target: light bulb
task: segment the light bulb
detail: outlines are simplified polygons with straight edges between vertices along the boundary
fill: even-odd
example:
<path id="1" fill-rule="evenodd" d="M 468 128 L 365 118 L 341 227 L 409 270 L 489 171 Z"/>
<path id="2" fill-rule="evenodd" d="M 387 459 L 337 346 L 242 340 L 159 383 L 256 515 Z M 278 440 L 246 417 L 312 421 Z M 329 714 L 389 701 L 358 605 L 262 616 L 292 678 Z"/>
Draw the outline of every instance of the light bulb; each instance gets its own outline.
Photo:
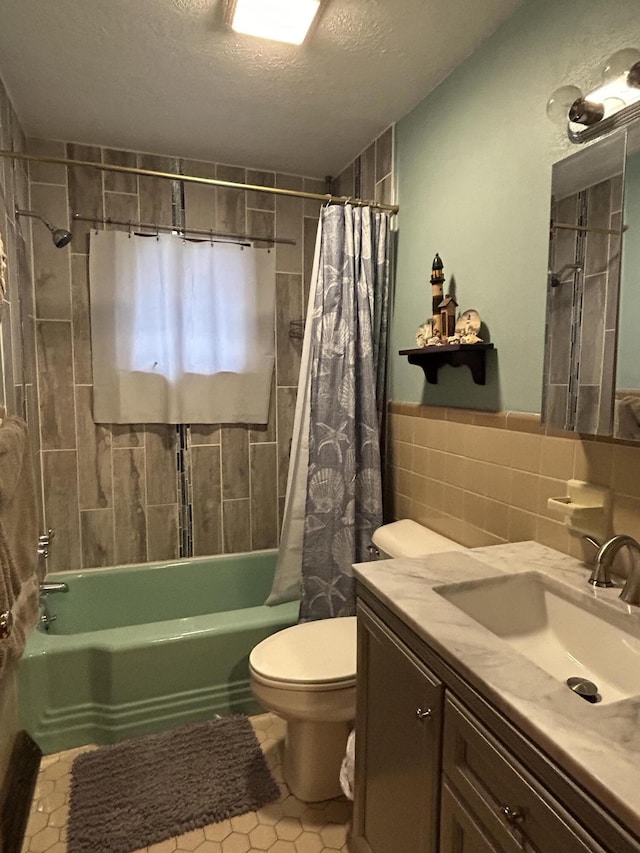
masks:
<path id="1" fill-rule="evenodd" d="M 638 89 L 640 89 L 640 60 L 630 67 L 628 74 L 626 82 L 628 87 Z"/>
<path id="2" fill-rule="evenodd" d="M 629 71 L 631 67 L 640 61 L 640 50 L 633 48 L 625 48 L 611 55 L 605 64 L 602 75 L 602 80 L 605 84 L 613 82 Z"/>
<path id="3" fill-rule="evenodd" d="M 605 111 L 604 106 L 600 103 L 591 101 L 587 98 L 579 97 L 571 106 L 569 110 L 569 121 L 586 126 L 590 126 L 599 122 L 604 117 Z"/>
<path id="4" fill-rule="evenodd" d="M 582 98 L 582 92 L 577 86 L 567 85 L 556 89 L 551 95 L 547 104 L 546 110 L 548 118 L 555 124 L 565 126 L 567 122 L 569 109 L 576 100 Z"/>

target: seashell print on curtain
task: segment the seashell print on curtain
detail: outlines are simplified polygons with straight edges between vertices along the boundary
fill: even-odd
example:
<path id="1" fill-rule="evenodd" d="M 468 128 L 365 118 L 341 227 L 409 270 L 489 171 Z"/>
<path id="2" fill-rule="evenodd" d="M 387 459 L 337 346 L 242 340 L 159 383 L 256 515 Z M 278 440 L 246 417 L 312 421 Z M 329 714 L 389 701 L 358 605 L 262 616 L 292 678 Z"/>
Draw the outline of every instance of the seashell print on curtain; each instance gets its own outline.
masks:
<path id="1" fill-rule="evenodd" d="M 337 205 L 323 208 L 319 272 L 313 310 L 309 457 L 302 565 L 301 622 L 355 614 L 355 599 L 351 564 L 368 559 L 367 549 L 374 531 L 382 522 L 382 502 L 380 434 L 384 402 L 389 279 L 389 214 L 349 205 Z"/>

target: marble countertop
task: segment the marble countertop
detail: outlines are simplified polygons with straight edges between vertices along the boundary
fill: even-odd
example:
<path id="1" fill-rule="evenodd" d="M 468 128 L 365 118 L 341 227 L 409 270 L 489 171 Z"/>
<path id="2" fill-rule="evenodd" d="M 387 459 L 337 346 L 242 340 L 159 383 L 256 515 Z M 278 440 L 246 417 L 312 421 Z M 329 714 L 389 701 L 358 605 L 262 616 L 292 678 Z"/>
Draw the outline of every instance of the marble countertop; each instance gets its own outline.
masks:
<path id="1" fill-rule="evenodd" d="M 592 609 L 594 598 L 605 602 L 615 624 L 626 625 L 640 638 L 640 609 L 619 601 L 619 589 L 596 589 L 587 584 L 588 568 L 578 560 L 534 542 L 521 542 L 415 558 L 357 564 L 353 569 L 358 580 L 562 768 L 640 838 L 640 696 L 605 704 L 590 704 L 433 590 L 437 587 L 457 583 L 469 583 L 507 573 L 535 571 L 551 576 L 562 585 L 565 597 Z M 640 639 L 636 643 L 640 668 Z"/>

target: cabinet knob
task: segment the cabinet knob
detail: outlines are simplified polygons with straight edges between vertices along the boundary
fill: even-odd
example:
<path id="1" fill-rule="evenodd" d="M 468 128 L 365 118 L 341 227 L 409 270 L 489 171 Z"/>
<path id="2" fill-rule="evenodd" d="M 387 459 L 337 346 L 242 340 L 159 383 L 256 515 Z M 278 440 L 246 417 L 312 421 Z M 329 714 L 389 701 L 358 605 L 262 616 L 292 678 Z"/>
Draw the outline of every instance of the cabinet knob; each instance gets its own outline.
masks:
<path id="1" fill-rule="evenodd" d="M 420 720 L 431 717 L 433 712 L 428 708 L 423 710 L 420 706 L 416 711 L 416 717 Z"/>
<path id="2" fill-rule="evenodd" d="M 513 808 L 507 805 L 506 805 L 501 808 L 501 813 L 505 818 L 507 822 L 512 823 L 516 823 L 521 822 L 524 818 L 524 814 L 517 808 Z"/>

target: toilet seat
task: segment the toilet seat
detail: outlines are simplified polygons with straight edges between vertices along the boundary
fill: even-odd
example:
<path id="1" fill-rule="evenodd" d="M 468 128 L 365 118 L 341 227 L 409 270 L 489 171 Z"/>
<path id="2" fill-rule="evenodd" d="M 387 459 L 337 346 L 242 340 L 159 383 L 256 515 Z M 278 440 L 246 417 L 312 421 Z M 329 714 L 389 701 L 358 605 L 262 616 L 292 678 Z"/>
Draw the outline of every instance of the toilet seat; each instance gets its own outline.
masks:
<path id="1" fill-rule="evenodd" d="M 346 689 L 354 686 L 356 681 L 356 617 L 343 617 L 298 624 L 267 637 L 252 650 L 249 659 L 251 673 L 255 680 L 264 685 L 287 690 L 313 691 Z"/>

